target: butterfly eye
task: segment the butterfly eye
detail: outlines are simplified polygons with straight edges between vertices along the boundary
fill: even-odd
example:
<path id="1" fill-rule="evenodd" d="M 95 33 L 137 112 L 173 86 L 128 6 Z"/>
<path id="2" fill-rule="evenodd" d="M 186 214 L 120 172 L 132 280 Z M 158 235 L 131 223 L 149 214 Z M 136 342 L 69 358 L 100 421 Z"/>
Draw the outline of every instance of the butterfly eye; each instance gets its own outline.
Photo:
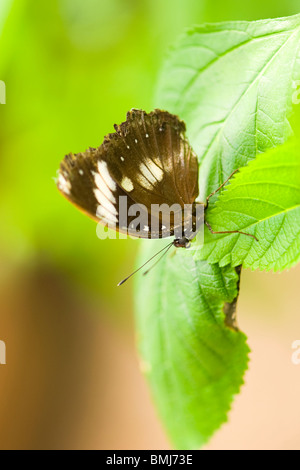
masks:
<path id="1" fill-rule="evenodd" d="M 184 237 L 176 239 L 175 239 L 173 243 L 176 248 L 189 248 L 191 245 L 190 240 L 188 238 Z"/>

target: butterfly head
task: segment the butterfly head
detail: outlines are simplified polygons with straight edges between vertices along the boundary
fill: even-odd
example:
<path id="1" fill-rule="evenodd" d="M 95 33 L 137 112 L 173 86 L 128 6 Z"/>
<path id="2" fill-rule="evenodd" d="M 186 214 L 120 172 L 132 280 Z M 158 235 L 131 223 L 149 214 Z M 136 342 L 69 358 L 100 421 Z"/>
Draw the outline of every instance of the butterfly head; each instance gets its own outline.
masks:
<path id="1" fill-rule="evenodd" d="M 180 238 L 178 238 L 174 239 L 173 244 L 176 248 L 180 248 L 178 247 L 185 248 L 189 248 L 190 246 L 190 240 L 188 238 L 184 237 Z"/>

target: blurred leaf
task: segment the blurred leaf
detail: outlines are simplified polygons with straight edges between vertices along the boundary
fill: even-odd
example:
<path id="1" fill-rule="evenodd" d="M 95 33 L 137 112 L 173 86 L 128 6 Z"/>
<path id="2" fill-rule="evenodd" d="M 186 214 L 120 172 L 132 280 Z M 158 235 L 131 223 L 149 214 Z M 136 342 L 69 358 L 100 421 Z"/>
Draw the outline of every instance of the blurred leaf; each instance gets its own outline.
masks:
<path id="1" fill-rule="evenodd" d="M 259 0 L 251 0 L 251 2 L 242 2 L 239 0 L 227 0 L 225 3 L 224 0 L 214 0 L 214 3 L 210 0 L 202 0 L 204 5 L 203 6 L 206 21 L 212 21 L 214 22 L 232 20 L 258 20 L 262 18 L 273 18 L 286 16 L 295 14 L 299 12 L 299 5 L 298 0 L 288 0 L 284 2 L 281 0 L 267 0 L 263 1 Z"/>
<path id="2" fill-rule="evenodd" d="M 2 29 L 8 14 L 13 2 L 13 0 L 1 0 L 0 7 L 0 35 L 2 31 Z"/>
<path id="3" fill-rule="evenodd" d="M 190 252 L 177 249 L 160 267 L 145 278 L 140 277 L 137 286 L 137 329 L 142 369 L 146 374 L 161 417 L 177 449 L 196 449 L 205 443 L 212 434 L 225 420 L 234 394 L 239 391 L 243 374 L 247 366 L 247 355 L 248 351 L 245 335 L 225 326 L 223 309 L 225 302 L 232 302 L 237 294 L 238 275 L 233 268 L 220 269 L 217 265 L 210 265 L 205 262 L 195 261 Z M 151 256 L 154 246 L 157 251 L 159 247 L 159 243 L 144 243 L 145 249 L 142 257 L 139 262 Z"/>
<path id="4" fill-rule="evenodd" d="M 242 265 L 251 269 L 282 270 L 290 267 L 300 260 L 300 167 L 299 138 L 294 140 L 260 155 L 234 177 L 231 183 L 219 198 L 215 207 L 210 213 L 208 219 L 215 231 L 240 229 L 245 232 L 255 234 L 259 240 L 258 244 L 254 239 L 239 234 L 218 236 L 208 233 L 203 249 L 199 251 L 199 257 L 213 263 L 219 262 L 221 266 L 231 263 L 232 266 Z"/>

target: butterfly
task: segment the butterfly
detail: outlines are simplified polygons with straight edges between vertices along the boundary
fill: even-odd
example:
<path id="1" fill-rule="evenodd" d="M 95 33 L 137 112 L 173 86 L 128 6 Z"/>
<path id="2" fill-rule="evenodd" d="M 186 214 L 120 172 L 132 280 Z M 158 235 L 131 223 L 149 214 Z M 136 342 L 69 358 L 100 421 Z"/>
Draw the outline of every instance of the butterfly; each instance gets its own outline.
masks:
<path id="1" fill-rule="evenodd" d="M 107 135 L 99 148 L 90 148 L 82 153 L 66 155 L 58 170 L 57 186 L 59 190 L 67 199 L 90 217 L 112 229 L 141 238 L 151 239 L 175 236 L 174 240 L 154 256 L 172 247 L 171 246 L 187 248 L 204 222 L 212 233 L 241 233 L 256 238 L 252 235 L 237 230 L 229 231 L 215 232 L 205 219 L 204 214 L 210 198 L 223 187 L 232 175 L 215 191 L 207 197 L 204 203 L 196 202 L 199 193 L 198 180 L 198 160 L 185 135 L 186 129 L 185 123 L 177 116 L 165 111 L 157 109 L 149 113 L 138 109 L 133 109 L 127 113 L 126 121 L 118 125 L 114 125 L 115 132 Z M 154 207 L 158 208 L 164 204 L 168 207 L 174 206 L 178 209 L 168 213 L 170 224 L 166 223 L 160 210 L 154 211 Z M 121 217 L 119 202 L 126 198 L 126 215 Z M 142 222 L 136 224 L 136 211 L 131 211 L 137 204 Z M 123 284 L 133 273 L 119 284 Z M 197 213 L 198 208 L 204 209 Z M 190 211 L 184 211 L 187 206 Z"/>

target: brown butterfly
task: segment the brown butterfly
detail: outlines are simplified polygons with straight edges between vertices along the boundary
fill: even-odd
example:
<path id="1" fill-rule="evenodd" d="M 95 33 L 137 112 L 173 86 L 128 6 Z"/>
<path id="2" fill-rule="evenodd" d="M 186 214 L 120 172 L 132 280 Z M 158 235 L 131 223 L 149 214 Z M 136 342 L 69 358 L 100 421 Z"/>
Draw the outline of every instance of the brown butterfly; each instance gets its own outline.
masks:
<path id="1" fill-rule="evenodd" d="M 198 160 L 185 136 L 186 127 L 183 121 L 166 111 L 156 109 L 148 114 L 142 110 L 134 109 L 128 112 L 126 121 L 119 125 L 115 125 L 115 132 L 106 136 L 101 146 L 96 149 L 91 147 L 84 153 L 66 155 L 60 166 L 57 181 L 57 187 L 66 198 L 90 217 L 112 229 L 141 238 L 164 238 L 170 236 L 175 236 L 174 240 L 158 253 L 167 250 L 173 246 L 186 248 L 197 233 L 200 227 L 204 222 L 212 233 L 238 233 L 257 238 L 253 235 L 236 230 L 215 232 L 204 217 L 204 211 L 207 207 L 209 199 L 224 186 L 231 176 L 202 203 L 195 202 L 199 192 L 198 185 Z M 177 211 L 169 212 L 169 224 L 165 223 L 161 210 L 154 211 L 154 207 L 160 207 L 164 204 L 169 207 L 177 207 Z M 136 212 L 129 210 L 138 205 L 142 223 L 136 224 Z M 127 211 L 121 218 L 120 203 L 125 196 Z M 201 205 L 202 210 L 198 216 L 197 209 Z M 123 284 L 133 273 L 119 284 Z M 190 211 L 183 211 L 186 206 Z"/>

